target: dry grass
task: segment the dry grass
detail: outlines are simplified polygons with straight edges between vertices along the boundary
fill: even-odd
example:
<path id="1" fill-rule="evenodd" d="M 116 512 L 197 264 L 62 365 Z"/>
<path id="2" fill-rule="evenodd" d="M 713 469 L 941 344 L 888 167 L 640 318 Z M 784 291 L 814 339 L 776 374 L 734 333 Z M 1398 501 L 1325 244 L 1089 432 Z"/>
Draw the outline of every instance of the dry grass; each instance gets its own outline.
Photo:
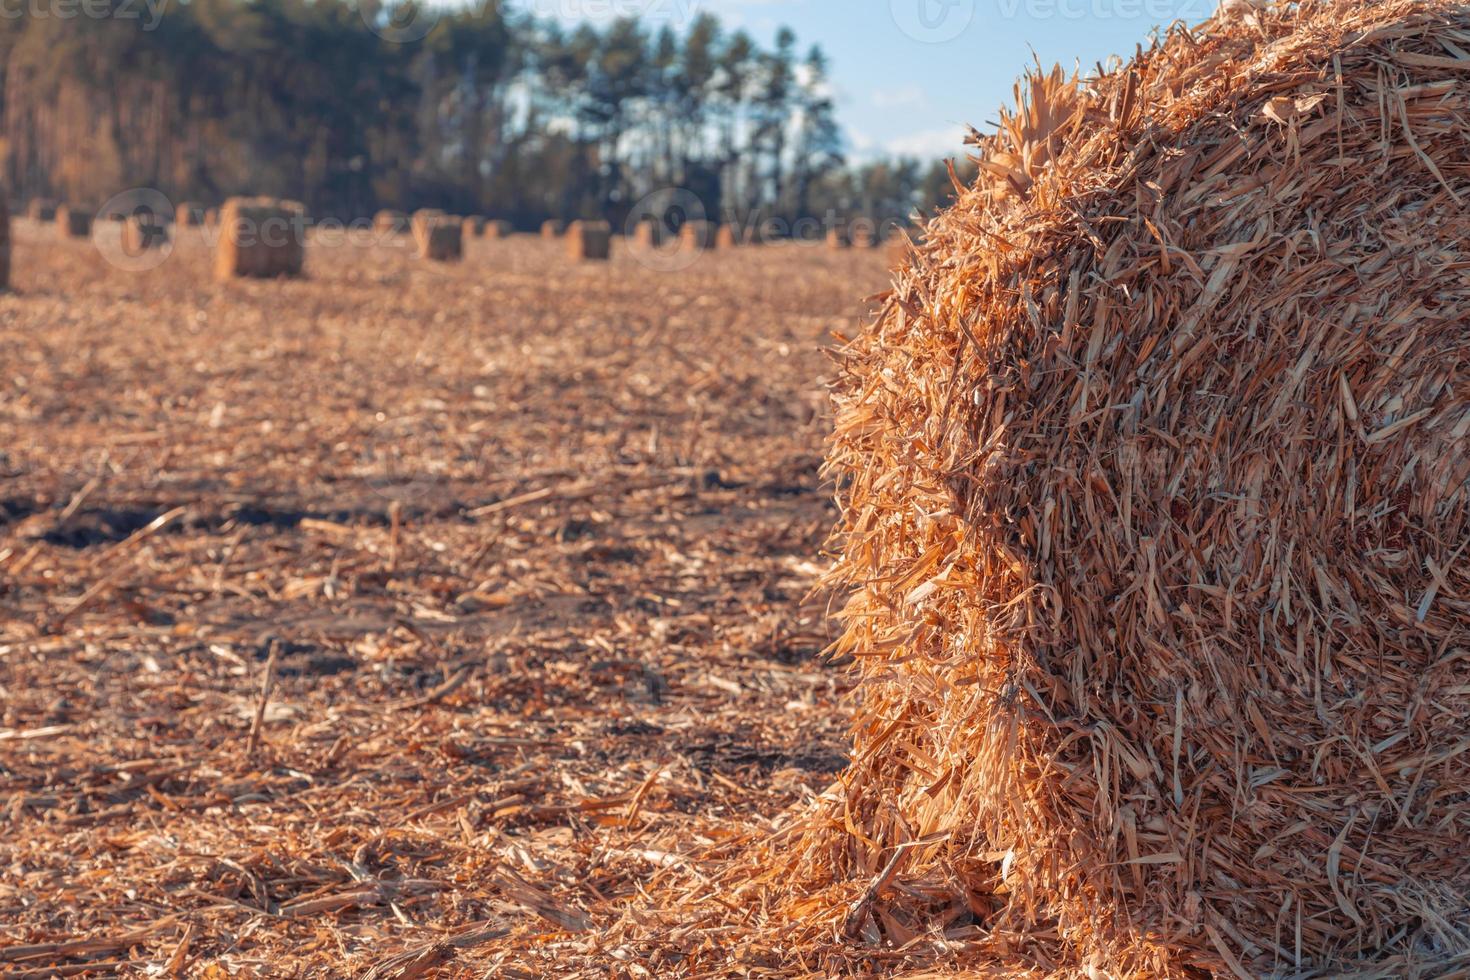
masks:
<path id="1" fill-rule="evenodd" d="M 307 279 L 213 282 L 207 230 L 178 228 L 174 254 L 157 271 L 133 276 L 98 263 L 93 246 L 17 220 L 15 292 L 0 298 L 0 512 L 0 975 L 45 977 L 88 964 L 94 974 L 229 977 L 412 976 L 406 964 L 457 958 L 433 977 L 499 977 L 571 973 L 539 959 L 554 940 L 581 940 L 614 923 L 650 876 L 716 841 L 762 834 L 779 813 L 827 787 L 844 760 L 843 680 L 812 659 L 830 639 L 823 604 L 803 605 L 834 513 L 816 472 L 828 430 L 822 345 L 860 322 L 862 299 L 886 281 L 879 259 L 780 247 L 707 257 L 677 275 L 648 272 L 626 252 L 599 264 L 571 264 L 559 242 L 472 243 L 462 264 L 414 263 L 407 243 L 309 250 Z"/>

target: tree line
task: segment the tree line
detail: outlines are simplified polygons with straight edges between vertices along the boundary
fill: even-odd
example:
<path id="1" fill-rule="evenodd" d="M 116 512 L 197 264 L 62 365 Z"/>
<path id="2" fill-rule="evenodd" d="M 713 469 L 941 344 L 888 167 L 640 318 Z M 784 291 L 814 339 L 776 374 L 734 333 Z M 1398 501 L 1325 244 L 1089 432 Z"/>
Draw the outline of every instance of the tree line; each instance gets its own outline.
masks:
<path id="1" fill-rule="evenodd" d="M 350 219 L 380 208 L 435 207 L 507 218 L 524 227 L 548 218 L 602 217 L 621 222 L 648 193 L 667 187 L 686 188 L 713 217 L 750 223 L 767 217 L 793 222 L 814 216 L 900 221 L 952 194 L 951 178 L 941 163 L 900 160 L 849 166 L 830 91 L 828 59 L 819 45 L 803 47 L 790 30 L 780 30 L 769 47 L 703 13 L 681 30 L 628 18 L 570 29 L 490 0 L 465 8 L 359 6 L 348 0 L 28 0 L 0 16 L 4 175 L 13 201 L 42 196 L 97 203 L 128 187 L 155 187 L 175 200 L 217 201 L 240 192 L 302 199 L 315 214 Z"/>

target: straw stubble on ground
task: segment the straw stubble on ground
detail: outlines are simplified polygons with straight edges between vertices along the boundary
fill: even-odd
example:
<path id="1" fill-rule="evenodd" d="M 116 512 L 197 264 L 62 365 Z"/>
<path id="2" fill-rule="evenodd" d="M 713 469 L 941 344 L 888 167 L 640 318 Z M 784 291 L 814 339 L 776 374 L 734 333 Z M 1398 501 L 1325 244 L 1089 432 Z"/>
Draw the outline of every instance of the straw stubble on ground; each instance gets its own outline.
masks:
<path id="1" fill-rule="evenodd" d="M 559 241 L 471 241 L 464 263 L 447 268 L 414 260 L 407 235 L 390 245 L 309 247 L 304 280 L 212 283 L 206 231 L 180 228 L 172 257 L 155 271 L 135 275 L 104 265 L 90 241 L 62 241 L 50 226 L 16 220 L 14 292 L 0 301 L 0 697 L 0 973 L 14 977 L 116 972 L 173 976 L 412 976 L 443 962 L 439 976 L 513 975 L 512 950 L 603 925 L 644 882 L 694 850 L 767 831 L 781 812 L 829 786 L 844 760 L 843 680 L 814 659 L 830 638 L 822 599 L 806 602 L 833 514 L 817 473 L 828 423 L 823 348 L 833 330 L 851 330 L 886 277 L 880 257 L 781 246 L 708 256 L 678 274 L 647 271 L 628 252 L 603 265 L 569 264 Z"/>

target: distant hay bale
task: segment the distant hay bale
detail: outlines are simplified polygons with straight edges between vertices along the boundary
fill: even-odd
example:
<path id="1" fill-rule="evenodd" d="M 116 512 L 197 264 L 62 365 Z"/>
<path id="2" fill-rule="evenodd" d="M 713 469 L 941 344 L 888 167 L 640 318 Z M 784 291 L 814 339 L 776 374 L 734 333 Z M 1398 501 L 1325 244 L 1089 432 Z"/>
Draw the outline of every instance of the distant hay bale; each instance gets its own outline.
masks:
<path id="1" fill-rule="evenodd" d="M 84 238 L 90 237 L 94 213 L 91 208 L 75 205 L 64 204 L 56 207 L 55 218 L 58 231 L 63 237 Z"/>
<path id="2" fill-rule="evenodd" d="M 55 220 L 57 210 L 59 206 L 56 201 L 45 198 L 32 199 L 27 207 L 26 215 L 30 220 L 48 223 Z"/>
<path id="3" fill-rule="evenodd" d="M 487 225 L 487 219 L 480 215 L 472 215 L 464 218 L 462 224 L 463 236 L 466 240 L 485 236 Z"/>
<path id="4" fill-rule="evenodd" d="M 663 226 L 661 222 L 653 218 L 646 218 L 641 220 L 635 225 L 633 239 L 634 246 L 640 249 L 649 250 L 659 247 L 662 243 L 663 237 Z"/>
<path id="5" fill-rule="evenodd" d="M 773 914 L 814 946 L 840 934 L 874 956 L 899 944 L 974 968 L 1021 958 L 1016 975 L 1140 977 L 1460 976 L 1470 958 L 1470 684 L 1470 298 L 1459 271 L 1470 266 L 1470 173 L 1464 162 L 1470 96 L 1461 59 L 1470 11 L 1457 0 L 1347 0 L 1258 5 L 1191 30 L 1170 29 L 1128 63 L 1081 84 L 1057 71 L 1032 78 L 1019 103 L 977 147 L 982 175 L 928 229 L 874 323 L 844 350 L 829 471 L 842 509 L 832 586 L 848 593 L 845 634 L 831 652 L 860 674 L 851 765 L 769 873 Z"/>
<path id="6" fill-rule="evenodd" d="M 137 256 L 148 250 L 162 247 L 169 242 L 169 230 L 161 217 L 148 213 L 139 213 L 126 218 L 121 229 L 123 251 L 126 255 Z"/>
<path id="7" fill-rule="evenodd" d="M 215 277 L 222 280 L 240 277 L 264 278 L 300 275 L 304 266 L 305 208 L 297 202 L 262 197 L 248 198 L 234 197 L 226 201 L 219 213 L 220 232 L 215 261 Z"/>
<path id="8" fill-rule="evenodd" d="M 421 258 L 441 262 L 458 261 L 462 258 L 466 224 L 463 219 L 456 216 L 443 215 L 426 217 L 418 237 L 418 253 Z"/>
<path id="9" fill-rule="evenodd" d="M 205 218 L 205 209 L 202 204 L 195 202 L 183 202 L 178 205 L 175 212 L 175 224 L 181 228 L 203 226 Z"/>
<path id="10" fill-rule="evenodd" d="M 611 227 L 607 222 L 578 220 L 573 222 L 568 228 L 566 237 L 569 256 L 575 261 L 601 261 L 610 259 L 611 247 Z"/>
<path id="11" fill-rule="evenodd" d="M 379 235 L 402 234 L 410 231 L 410 220 L 408 215 L 402 211 L 387 209 L 383 209 L 376 212 L 373 219 L 373 231 Z"/>
<path id="12" fill-rule="evenodd" d="M 712 222 L 701 220 L 692 220 L 684 223 L 680 230 L 680 239 L 681 247 L 702 250 L 713 249 L 716 244 L 716 225 Z"/>
<path id="13" fill-rule="evenodd" d="M 565 233 L 566 227 L 565 222 L 557 219 L 550 219 L 542 223 L 540 230 L 541 237 L 548 240 L 560 238 Z"/>
<path id="14" fill-rule="evenodd" d="M 735 226 L 727 224 L 719 226 L 714 241 L 714 247 L 718 249 L 729 249 L 737 247 L 742 243 L 739 231 Z"/>
<path id="15" fill-rule="evenodd" d="M 413 239 L 420 253 L 424 251 L 429 227 L 434 220 L 445 216 L 445 212 L 440 209 L 425 208 L 416 210 L 412 214 L 410 222 Z"/>
<path id="16" fill-rule="evenodd" d="M 506 239 L 514 234 L 514 226 L 510 221 L 502 219 L 487 221 L 484 229 L 485 237 L 492 240 Z"/>
<path id="17" fill-rule="evenodd" d="M 826 238 L 826 245 L 829 250 L 844 250 L 850 248 L 852 243 L 845 229 L 837 228 L 833 228 L 828 231 Z"/>
<path id="18" fill-rule="evenodd" d="M 204 215 L 204 223 L 205 227 L 213 229 L 218 227 L 219 223 L 219 208 L 212 207 L 205 210 Z"/>

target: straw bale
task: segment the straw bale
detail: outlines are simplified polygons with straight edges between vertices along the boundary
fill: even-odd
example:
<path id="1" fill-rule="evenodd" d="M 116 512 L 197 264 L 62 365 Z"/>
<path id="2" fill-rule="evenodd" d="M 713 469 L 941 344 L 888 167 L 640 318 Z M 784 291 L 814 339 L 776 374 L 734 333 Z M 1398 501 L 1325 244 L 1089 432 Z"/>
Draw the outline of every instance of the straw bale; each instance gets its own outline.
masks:
<path id="1" fill-rule="evenodd" d="M 826 238 L 826 245 L 828 249 L 835 250 L 842 250 L 850 248 L 852 243 L 845 229 L 837 228 L 833 228 L 828 231 Z"/>
<path id="2" fill-rule="evenodd" d="M 485 234 L 488 239 L 504 239 L 510 237 L 514 232 L 514 227 L 510 221 L 501 219 L 488 221 L 485 226 Z"/>
<path id="3" fill-rule="evenodd" d="M 208 228 L 217 228 L 219 224 L 219 209 L 215 207 L 205 209 L 204 216 L 204 225 Z"/>
<path id="4" fill-rule="evenodd" d="M 414 211 L 410 220 L 412 234 L 416 245 L 421 253 L 424 249 L 428 229 L 432 221 L 445 216 L 445 212 L 440 209 L 425 208 Z"/>
<path id="5" fill-rule="evenodd" d="M 215 274 L 217 278 L 295 276 L 300 274 L 304 265 L 305 209 L 300 203 L 271 198 L 229 198 L 222 207 L 219 217 L 221 232 L 216 252 Z"/>
<path id="6" fill-rule="evenodd" d="M 383 209 L 376 212 L 373 219 L 373 229 L 376 234 L 383 235 L 405 233 L 410 230 L 410 220 L 407 214 L 401 211 L 388 209 Z"/>
<path id="7" fill-rule="evenodd" d="M 713 222 L 702 220 L 691 220 L 684 223 L 680 230 L 680 237 L 681 247 L 705 250 L 716 247 L 717 226 Z"/>
<path id="8" fill-rule="evenodd" d="M 607 222 L 578 220 L 573 222 L 568 228 L 566 237 L 569 256 L 575 260 L 609 260 L 611 250 L 611 228 Z"/>
<path id="9" fill-rule="evenodd" d="M 91 208 L 83 206 L 62 204 L 56 208 L 55 217 L 58 231 L 63 237 L 84 238 L 90 236 L 94 212 Z"/>
<path id="10" fill-rule="evenodd" d="M 40 222 L 50 222 L 55 220 L 58 203 L 53 200 L 45 198 L 32 199 L 27 207 L 26 214 L 29 219 Z"/>
<path id="11" fill-rule="evenodd" d="M 540 230 L 541 238 L 549 240 L 559 238 L 565 233 L 566 227 L 565 222 L 557 219 L 550 219 L 542 223 Z"/>
<path id="12" fill-rule="evenodd" d="M 436 261 L 459 261 L 462 257 L 466 226 L 464 219 L 454 216 L 443 216 L 425 218 L 422 230 L 418 237 L 419 257 Z"/>
<path id="13" fill-rule="evenodd" d="M 169 229 L 160 216 L 145 212 L 126 217 L 121 230 L 123 250 L 126 254 L 135 256 L 150 249 L 163 247 L 169 240 Z"/>
<path id="14" fill-rule="evenodd" d="M 734 248 L 742 244 L 742 237 L 737 227 L 727 224 L 719 226 L 715 236 L 714 247 L 718 249 L 725 249 Z"/>
<path id="15" fill-rule="evenodd" d="M 982 172 L 902 268 L 874 323 L 844 350 L 831 469 L 842 511 L 833 584 L 850 595 L 834 656 L 852 661 L 862 682 L 851 768 L 767 872 L 771 887 L 808 934 L 899 946 L 978 918 L 974 965 L 1022 956 L 1037 971 L 1072 976 L 1455 976 L 1470 958 L 1470 683 L 1470 207 L 1464 119 L 1470 118 L 1470 9 L 1444 0 L 1268 5 L 1167 34 L 1133 61 L 1083 85 L 1057 71 L 1032 77 L 994 135 L 977 140 Z"/>
<path id="16" fill-rule="evenodd" d="M 464 218 L 462 223 L 463 237 L 467 239 L 482 237 L 486 234 L 487 220 L 483 215 L 472 215 Z"/>
<path id="17" fill-rule="evenodd" d="M 633 241 L 635 247 L 646 250 L 659 247 L 662 243 L 662 235 L 663 227 L 661 222 L 654 218 L 646 218 L 639 221 L 634 228 Z"/>

